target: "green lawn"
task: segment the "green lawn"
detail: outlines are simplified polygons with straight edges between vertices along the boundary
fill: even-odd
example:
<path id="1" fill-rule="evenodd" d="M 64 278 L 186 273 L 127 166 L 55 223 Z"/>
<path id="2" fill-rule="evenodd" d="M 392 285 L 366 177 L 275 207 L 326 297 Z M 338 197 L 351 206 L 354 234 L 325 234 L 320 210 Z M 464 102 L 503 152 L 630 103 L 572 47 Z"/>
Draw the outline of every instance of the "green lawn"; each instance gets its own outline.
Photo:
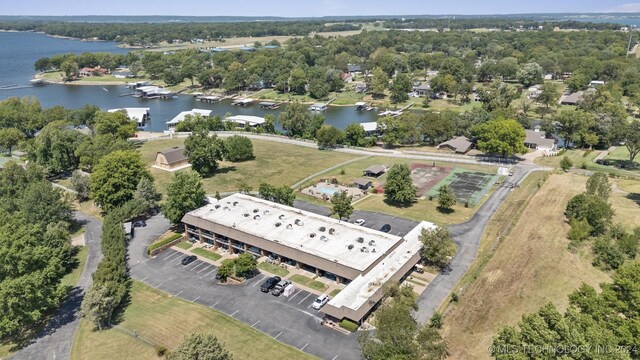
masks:
<path id="1" fill-rule="evenodd" d="M 62 278 L 61 283 L 64 286 L 75 286 L 84 268 L 86 261 L 88 251 L 86 246 L 80 246 L 77 253 L 76 257 L 78 260 L 78 266 L 69 273 Z"/>
<path id="2" fill-rule="evenodd" d="M 579 150 L 568 150 L 564 155 L 549 157 L 539 158 L 535 160 L 536 164 L 553 167 L 560 169 L 559 163 L 565 155 L 572 161 L 575 168 L 579 168 L 584 164 L 587 170 L 594 171 L 600 171 L 619 176 L 633 176 L 636 174 L 640 175 L 640 172 L 636 171 L 628 171 L 609 166 L 597 164 L 593 161 L 600 152 L 596 150 L 589 153 L 588 151 L 577 149 Z M 621 150 L 618 152 L 614 152 L 616 156 L 620 156 Z"/>
<path id="3" fill-rule="evenodd" d="M 258 269 L 260 269 L 268 272 L 281 277 L 283 278 L 289 274 L 288 270 L 279 266 L 265 262 L 262 262 L 257 265 Z"/>
<path id="4" fill-rule="evenodd" d="M 131 292 L 131 303 L 124 312 L 123 320 L 119 325 L 120 329 L 111 329 L 100 332 L 92 332 L 88 323 L 83 319 L 74 342 L 71 355 L 71 360 L 89 359 L 93 360 L 108 359 L 158 359 L 152 344 L 164 345 L 170 350 L 175 349 L 185 336 L 194 332 L 213 333 L 233 355 L 235 359 L 314 359 L 315 357 L 283 344 L 233 318 L 211 309 L 172 296 L 159 290 L 154 289 L 134 280 Z M 134 330 L 140 335 L 138 339 L 129 334 Z M 146 339 L 149 343 L 141 340 Z"/>
<path id="5" fill-rule="evenodd" d="M 329 294 L 331 298 L 335 297 L 338 293 L 340 293 L 341 290 L 339 289 L 335 289 Z"/>
<path id="6" fill-rule="evenodd" d="M 179 248 L 186 250 L 190 249 L 193 245 L 192 243 L 185 241 L 183 241 L 175 245 L 176 246 Z"/>
<path id="7" fill-rule="evenodd" d="M 209 194 L 213 194 L 217 191 L 222 192 L 237 190 L 239 181 L 244 180 L 256 191 L 261 182 L 268 182 L 273 185 L 291 185 L 306 177 L 331 166 L 347 161 L 355 157 L 354 155 L 336 152 L 325 151 L 294 145 L 262 140 L 253 140 L 255 160 L 237 163 L 221 162 L 217 174 L 209 178 L 203 180 L 205 191 Z M 155 162 L 156 152 L 170 148 L 183 145 L 184 139 L 172 139 L 168 140 L 147 141 L 140 149 L 143 161 L 150 166 Z M 159 169 L 151 168 L 150 170 L 159 191 L 164 194 L 173 174 Z"/>
<path id="8" fill-rule="evenodd" d="M 208 259 L 211 260 L 215 261 L 219 260 L 222 256 L 220 254 L 201 248 L 197 248 L 191 251 L 191 252 L 198 255 Z"/>
<path id="9" fill-rule="evenodd" d="M 328 286 L 325 284 L 321 282 L 302 275 L 296 274 L 289 279 L 292 281 L 319 291 L 324 291 Z"/>
<path id="10" fill-rule="evenodd" d="M 605 155 L 605 159 L 620 160 L 628 161 L 629 159 L 629 152 L 626 146 L 618 146 L 611 152 L 606 156 Z M 636 157 L 635 162 L 638 162 L 638 157 Z"/>

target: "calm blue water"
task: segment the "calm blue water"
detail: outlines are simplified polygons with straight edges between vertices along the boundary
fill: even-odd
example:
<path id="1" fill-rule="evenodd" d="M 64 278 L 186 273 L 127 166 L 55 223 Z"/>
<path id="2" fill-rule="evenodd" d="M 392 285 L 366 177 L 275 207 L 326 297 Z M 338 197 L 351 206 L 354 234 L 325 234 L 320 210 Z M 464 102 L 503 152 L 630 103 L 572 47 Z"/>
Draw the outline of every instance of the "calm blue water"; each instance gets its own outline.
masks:
<path id="1" fill-rule="evenodd" d="M 212 104 L 196 102 L 193 96 L 182 96 L 169 100 L 154 99 L 149 100 L 118 96 L 131 92 L 123 86 L 109 86 L 48 85 L 39 87 L 30 87 L 12 90 L 0 90 L 0 100 L 10 97 L 36 96 L 44 108 L 60 105 L 68 108 L 77 109 L 86 104 L 94 104 L 105 110 L 113 108 L 132 107 L 150 107 L 151 120 L 146 129 L 153 131 L 162 131 L 167 129 L 166 122 L 182 111 L 198 108 L 211 109 L 213 113 L 222 116 L 228 113 L 259 116 L 263 116 L 269 113 L 278 114 L 282 109 L 274 110 L 263 110 L 256 105 L 245 107 L 231 106 L 229 102 Z M 126 53 L 128 50 L 117 48 L 114 42 L 88 42 L 73 40 L 52 38 L 43 34 L 29 33 L 14 33 L 0 32 L 0 86 L 14 84 L 26 86 L 35 73 L 33 65 L 37 59 L 63 53 L 103 52 Z M 327 123 L 343 129 L 350 123 L 376 121 L 378 116 L 373 112 L 358 112 L 352 107 L 331 107 L 323 113 Z"/>

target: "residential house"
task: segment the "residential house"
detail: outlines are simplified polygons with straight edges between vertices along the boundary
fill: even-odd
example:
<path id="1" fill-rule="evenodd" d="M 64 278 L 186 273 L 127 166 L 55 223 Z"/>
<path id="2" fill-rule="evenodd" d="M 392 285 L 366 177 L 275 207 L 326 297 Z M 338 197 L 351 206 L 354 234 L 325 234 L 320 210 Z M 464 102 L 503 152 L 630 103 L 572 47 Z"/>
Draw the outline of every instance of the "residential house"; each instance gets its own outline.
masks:
<path id="1" fill-rule="evenodd" d="M 372 165 L 363 171 L 363 176 L 368 177 L 374 177 L 376 178 L 382 175 L 386 172 L 386 167 L 382 165 Z"/>
<path id="2" fill-rule="evenodd" d="M 437 148 L 442 149 L 450 150 L 456 153 L 464 154 L 468 152 L 473 147 L 473 143 L 465 136 L 459 136 L 451 139 L 438 145 Z"/>
<path id="3" fill-rule="evenodd" d="M 525 136 L 524 145 L 531 149 L 538 149 L 550 151 L 557 149 L 556 140 L 552 138 L 546 138 L 545 133 L 540 131 L 538 127 L 534 130 L 525 129 Z"/>
<path id="4" fill-rule="evenodd" d="M 363 71 L 363 66 L 359 64 L 348 64 L 347 67 L 347 72 L 352 74 L 356 74 L 364 72 Z"/>
<path id="5" fill-rule="evenodd" d="M 360 189 L 365 191 L 372 187 L 372 181 L 366 179 L 358 178 L 353 180 L 354 185 Z"/>
<path id="6" fill-rule="evenodd" d="M 156 159 L 153 167 L 159 169 L 173 172 L 190 166 L 188 159 L 185 153 L 185 147 L 173 147 L 173 148 L 159 152 L 157 152 Z"/>

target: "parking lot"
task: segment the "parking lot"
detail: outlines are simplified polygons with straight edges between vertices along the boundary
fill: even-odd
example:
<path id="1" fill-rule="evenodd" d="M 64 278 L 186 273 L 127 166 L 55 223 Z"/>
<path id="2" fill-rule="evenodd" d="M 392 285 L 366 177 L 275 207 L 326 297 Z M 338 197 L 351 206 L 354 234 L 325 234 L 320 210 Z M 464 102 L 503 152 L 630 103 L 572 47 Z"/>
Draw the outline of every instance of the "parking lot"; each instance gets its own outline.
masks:
<path id="1" fill-rule="evenodd" d="M 311 307 L 317 296 L 299 288 L 289 298 L 282 296 L 277 297 L 260 291 L 260 285 L 269 274 L 260 274 L 239 286 L 218 284 L 215 278 L 217 267 L 199 259 L 187 265 L 181 265 L 184 254 L 170 248 L 152 259 L 143 254 L 147 244 L 157 237 L 158 230 L 157 226 L 162 220 L 155 217 L 148 220 L 148 227 L 136 229 L 136 234 L 129 247 L 131 274 L 133 278 L 173 295 L 217 310 L 235 318 L 286 344 L 324 359 L 359 359 L 360 355 L 357 340 L 357 334 L 346 335 L 322 326 L 321 321 L 323 313 Z"/>

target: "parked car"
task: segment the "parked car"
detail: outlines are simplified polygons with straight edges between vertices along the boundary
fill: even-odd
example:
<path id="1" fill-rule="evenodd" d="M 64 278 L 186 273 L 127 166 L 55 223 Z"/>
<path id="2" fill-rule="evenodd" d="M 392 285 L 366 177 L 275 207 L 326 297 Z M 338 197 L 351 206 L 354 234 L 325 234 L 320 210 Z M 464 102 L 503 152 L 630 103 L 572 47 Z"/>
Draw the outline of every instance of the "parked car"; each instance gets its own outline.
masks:
<path id="1" fill-rule="evenodd" d="M 359 225 L 361 226 L 365 224 L 365 220 L 363 219 L 357 219 L 354 223 L 354 224 Z"/>
<path id="2" fill-rule="evenodd" d="M 391 228 L 390 224 L 384 224 L 380 229 L 381 232 L 389 233 L 391 230 Z"/>
<path id="3" fill-rule="evenodd" d="M 329 300 L 329 296 L 326 294 L 322 294 L 316 299 L 312 305 L 313 308 L 317 310 L 321 309 Z"/>
<path id="4" fill-rule="evenodd" d="M 146 225 L 147 225 L 145 220 L 139 220 L 132 223 L 133 227 L 146 227 Z"/>
<path id="5" fill-rule="evenodd" d="M 283 293 L 285 288 L 290 284 L 291 284 L 291 281 L 287 280 L 280 280 L 276 285 L 271 291 L 271 294 L 275 296 L 279 296 Z"/>
<path id="6" fill-rule="evenodd" d="M 182 259 L 181 264 L 183 265 L 187 265 L 191 263 L 197 259 L 197 256 L 193 255 L 189 255 Z"/>
<path id="7" fill-rule="evenodd" d="M 277 285 L 277 283 L 282 279 L 278 276 L 274 276 L 267 279 L 261 284 L 260 289 L 261 291 L 266 293 L 268 292 Z"/>

